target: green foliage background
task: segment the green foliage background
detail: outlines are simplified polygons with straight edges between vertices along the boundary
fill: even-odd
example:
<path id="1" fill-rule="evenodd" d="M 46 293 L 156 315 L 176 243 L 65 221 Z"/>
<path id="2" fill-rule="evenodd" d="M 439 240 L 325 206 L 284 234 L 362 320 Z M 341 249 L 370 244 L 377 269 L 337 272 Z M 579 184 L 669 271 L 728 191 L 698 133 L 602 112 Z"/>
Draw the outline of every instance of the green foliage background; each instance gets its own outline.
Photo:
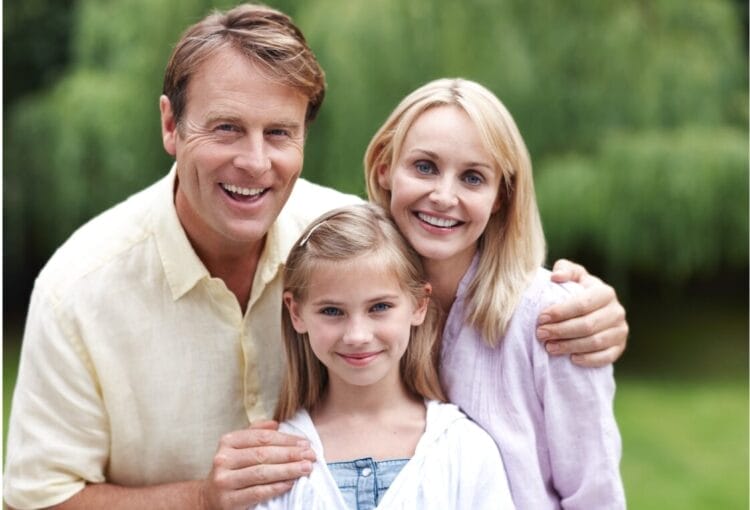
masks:
<path id="1" fill-rule="evenodd" d="M 305 175 L 313 181 L 362 194 L 361 159 L 368 140 L 400 98 L 425 81 L 442 76 L 464 76 L 480 81 L 497 93 L 515 115 L 535 161 L 538 192 L 552 256 L 575 254 L 623 286 L 635 275 L 674 284 L 723 271 L 744 272 L 748 256 L 747 89 L 747 53 L 743 45 L 744 13 L 740 3 L 715 0 L 632 2 L 509 0 L 502 1 L 380 0 L 376 2 L 330 0 L 270 2 L 295 16 L 326 70 L 329 88 L 326 104 L 307 141 Z M 4 141 L 5 284 L 22 292 L 6 297 L 7 306 L 22 307 L 33 276 L 58 244 L 85 220 L 165 173 L 170 163 L 160 143 L 157 102 L 164 63 L 178 34 L 212 7 L 223 8 L 232 3 L 191 0 L 70 1 L 59 3 L 34 0 L 5 7 L 5 39 L 11 98 L 6 97 Z M 25 52 L 33 41 L 37 49 L 30 60 Z"/>
<path id="2" fill-rule="evenodd" d="M 304 177 L 346 191 L 364 194 L 361 159 L 368 140 L 398 101 L 416 86 L 436 77 L 463 76 L 484 83 L 503 100 L 517 120 L 534 160 L 537 191 L 552 260 L 562 255 L 579 261 L 614 285 L 627 308 L 632 331 L 627 355 L 617 365 L 619 375 L 645 377 L 658 393 L 654 380 L 736 381 L 732 391 L 746 418 L 732 418 L 731 425 L 747 430 L 748 134 L 747 2 L 727 0 L 668 0 L 609 2 L 594 0 L 374 0 L 267 0 L 296 19 L 326 70 L 329 87 L 324 107 L 307 140 Z M 229 7 L 235 2 L 202 0 L 29 0 L 4 3 L 3 216 L 5 342 L 17 343 L 19 329 L 34 276 L 56 248 L 79 224 L 163 175 L 171 164 L 160 143 L 158 101 L 164 64 L 181 31 L 213 8 Z M 628 398 L 644 388 L 637 383 L 617 410 L 625 439 L 625 474 L 639 463 L 628 460 L 628 437 L 634 438 L 636 455 L 646 455 L 632 426 L 645 407 Z M 745 466 L 734 502 L 747 507 L 747 433 L 735 465 Z M 671 406 L 667 416 L 678 419 L 679 407 Z M 672 385 L 655 400 L 675 395 Z M 628 476 L 638 485 L 650 477 Z"/>

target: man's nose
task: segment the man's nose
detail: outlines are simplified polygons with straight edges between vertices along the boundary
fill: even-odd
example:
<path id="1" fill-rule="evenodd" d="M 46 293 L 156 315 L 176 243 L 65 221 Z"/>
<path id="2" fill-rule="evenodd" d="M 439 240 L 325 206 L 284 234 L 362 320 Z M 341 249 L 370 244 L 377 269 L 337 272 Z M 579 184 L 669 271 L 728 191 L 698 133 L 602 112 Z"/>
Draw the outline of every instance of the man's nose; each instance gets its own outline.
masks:
<path id="1" fill-rule="evenodd" d="M 239 152 L 234 159 L 234 165 L 238 168 L 245 170 L 253 175 L 253 177 L 257 177 L 271 169 L 271 161 L 267 144 L 265 138 L 262 133 L 251 133 L 243 142 L 240 146 Z"/>

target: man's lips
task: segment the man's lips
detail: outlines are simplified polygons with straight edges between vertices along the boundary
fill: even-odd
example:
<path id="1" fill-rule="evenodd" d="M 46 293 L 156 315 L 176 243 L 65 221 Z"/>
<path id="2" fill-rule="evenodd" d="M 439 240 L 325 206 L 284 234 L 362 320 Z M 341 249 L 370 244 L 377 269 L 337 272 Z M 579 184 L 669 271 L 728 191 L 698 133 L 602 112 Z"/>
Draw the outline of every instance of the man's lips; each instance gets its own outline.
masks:
<path id="1" fill-rule="evenodd" d="M 224 192 L 234 200 L 243 201 L 252 201 L 265 193 L 268 188 L 255 188 L 241 187 L 233 184 L 225 183 L 220 183 L 220 186 Z"/>

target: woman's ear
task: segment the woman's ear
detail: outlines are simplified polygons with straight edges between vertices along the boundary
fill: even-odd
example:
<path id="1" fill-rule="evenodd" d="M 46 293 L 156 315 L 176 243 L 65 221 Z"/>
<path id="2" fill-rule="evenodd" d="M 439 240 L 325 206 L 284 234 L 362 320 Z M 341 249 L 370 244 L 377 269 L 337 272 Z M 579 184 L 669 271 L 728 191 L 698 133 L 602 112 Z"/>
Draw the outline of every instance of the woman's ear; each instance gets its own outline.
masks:
<path id="1" fill-rule="evenodd" d="M 390 173 L 390 168 L 384 164 L 380 164 L 377 169 L 377 173 L 378 185 L 385 190 L 391 190 Z"/>
<path id="2" fill-rule="evenodd" d="M 428 309 L 430 305 L 432 288 L 430 284 L 426 282 L 423 296 L 417 301 L 415 309 L 412 316 L 412 326 L 420 325 L 424 322 Z"/>
<path id="3" fill-rule="evenodd" d="M 285 291 L 283 294 L 283 301 L 288 310 L 291 321 L 296 332 L 302 334 L 308 332 L 304 321 L 300 314 L 300 305 L 294 298 L 293 294 L 289 291 Z"/>

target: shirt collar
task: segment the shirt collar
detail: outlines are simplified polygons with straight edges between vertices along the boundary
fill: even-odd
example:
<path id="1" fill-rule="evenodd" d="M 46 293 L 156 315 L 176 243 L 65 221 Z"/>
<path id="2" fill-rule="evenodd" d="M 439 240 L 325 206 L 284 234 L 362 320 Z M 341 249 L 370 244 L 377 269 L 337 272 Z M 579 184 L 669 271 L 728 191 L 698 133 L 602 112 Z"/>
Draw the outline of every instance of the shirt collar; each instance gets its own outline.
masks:
<path id="1" fill-rule="evenodd" d="M 176 178 L 176 162 L 167 176 L 158 183 L 157 199 L 154 206 L 154 228 L 156 242 L 168 284 L 174 300 L 179 299 L 190 290 L 201 280 L 210 276 L 207 269 L 195 252 L 178 218 L 174 202 L 174 190 Z"/>

